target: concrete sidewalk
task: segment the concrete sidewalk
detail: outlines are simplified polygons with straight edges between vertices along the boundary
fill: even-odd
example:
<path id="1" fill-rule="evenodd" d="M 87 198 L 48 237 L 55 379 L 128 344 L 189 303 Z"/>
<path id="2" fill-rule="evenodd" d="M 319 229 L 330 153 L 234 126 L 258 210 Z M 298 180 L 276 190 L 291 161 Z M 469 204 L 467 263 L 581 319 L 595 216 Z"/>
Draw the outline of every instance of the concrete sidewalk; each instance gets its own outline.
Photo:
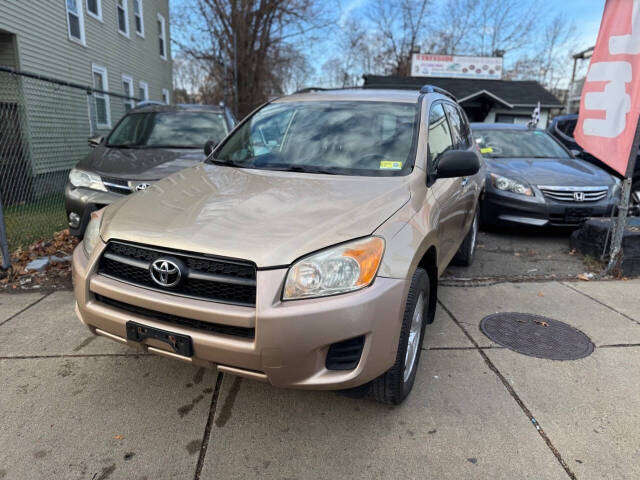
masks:
<path id="1" fill-rule="evenodd" d="M 539 479 L 640 478 L 640 280 L 578 283 L 505 283 L 480 287 L 441 287 L 436 323 L 428 327 L 422 360 L 414 390 L 404 405 L 394 408 L 329 392 L 292 391 L 188 366 L 156 356 L 140 355 L 126 347 L 91 335 L 74 317 L 72 292 L 0 294 L 0 479 L 97 479 L 342 478 L 524 478 Z M 482 317 L 500 311 L 539 313 L 570 324 L 586 333 L 597 346 L 593 354 L 581 360 L 560 362 L 527 357 L 495 345 L 478 330 Z"/>

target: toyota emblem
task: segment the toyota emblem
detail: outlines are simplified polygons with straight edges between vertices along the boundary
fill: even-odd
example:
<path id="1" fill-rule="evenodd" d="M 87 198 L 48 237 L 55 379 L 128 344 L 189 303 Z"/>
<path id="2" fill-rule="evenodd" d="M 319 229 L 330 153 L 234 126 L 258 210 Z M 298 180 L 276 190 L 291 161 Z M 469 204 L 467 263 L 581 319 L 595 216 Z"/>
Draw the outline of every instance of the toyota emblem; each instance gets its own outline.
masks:
<path id="1" fill-rule="evenodd" d="M 180 265 L 177 261 L 167 258 L 160 258 L 151 263 L 150 269 L 150 274 L 153 281 L 160 286 L 168 288 L 175 286 L 179 283 L 182 277 L 182 269 Z"/>
<path id="2" fill-rule="evenodd" d="M 142 191 L 147 189 L 151 185 L 148 183 L 140 183 L 135 186 L 135 190 L 138 191 Z"/>

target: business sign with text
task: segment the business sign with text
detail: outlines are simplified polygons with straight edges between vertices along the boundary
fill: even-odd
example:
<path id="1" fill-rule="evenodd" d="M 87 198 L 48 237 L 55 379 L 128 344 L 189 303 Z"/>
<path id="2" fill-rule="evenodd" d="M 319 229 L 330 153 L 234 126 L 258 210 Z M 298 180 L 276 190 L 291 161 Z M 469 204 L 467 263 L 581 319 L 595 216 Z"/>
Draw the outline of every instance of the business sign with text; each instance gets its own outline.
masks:
<path id="1" fill-rule="evenodd" d="M 411 76 L 418 76 L 487 79 L 501 79 L 503 68 L 503 59 L 500 57 L 483 57 L 448 55 L 418 54 L 413 54 L 412 59 L 412 63 Z"/>

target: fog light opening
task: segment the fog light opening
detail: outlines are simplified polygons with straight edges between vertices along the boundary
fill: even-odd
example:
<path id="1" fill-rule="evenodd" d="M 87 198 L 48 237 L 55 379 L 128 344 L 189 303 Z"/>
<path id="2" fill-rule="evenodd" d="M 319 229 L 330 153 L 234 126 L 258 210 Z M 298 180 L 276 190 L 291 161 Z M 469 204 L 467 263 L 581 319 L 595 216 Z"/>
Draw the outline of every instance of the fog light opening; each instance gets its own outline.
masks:
<path id="1" fill-rule="evenodd" d="M 70 212 L 68 217 L 69 219 L 69 226 L 72 228 L 77 228 L 79 227 L 81 218 L 80 215 L 74 212 Z"/>

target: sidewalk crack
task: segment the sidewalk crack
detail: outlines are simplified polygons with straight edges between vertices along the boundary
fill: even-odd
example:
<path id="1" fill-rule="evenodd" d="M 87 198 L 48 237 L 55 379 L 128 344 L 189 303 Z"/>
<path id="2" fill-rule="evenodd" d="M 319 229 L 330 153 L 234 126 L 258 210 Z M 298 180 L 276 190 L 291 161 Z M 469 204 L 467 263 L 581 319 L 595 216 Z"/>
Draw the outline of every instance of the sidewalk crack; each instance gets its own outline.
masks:
<path id="1" fill-rule="evenodd" d="M 212 395 L 211 403 L 201 445 L 198 459 L 194 476 L 194 480 L 199 480 L 202 472 L 210 438 L 211 432 L 213 426 L 218 400 L 220 393 L 223 376 L 223 372 L 218 372 L 215 385 L 214 391 Z"/>
<path id="2" fill-rule="evenodd" d="M 591 295 L 585 293 L 569 285 L 565 282 L 558 282 L 567 288 L 586 297 L 599 304 L 607 308 L 629 320 L 638 325 L 640 325 L 640 321 L 639 321 L 628 315 L 591 296 Z"/>
<path id="3" fill-rule="evenodd" d="M 439 304 L 462 331 L 464 334 L 474 346 L 485 362 L 488 368 L 498 377 L 505 387 L 510 395 L 535 427 L 537 431 L 567 474 L 570 479 L 575 480 L 577 478 L 568 465 L 535 418 L 532 413 L 519 396 L 513 387 L 498 369 L 485 352 L 462 324 L 448 308 L 444 305 L 442 301 L 438 299 Z"/>
<path id="4" fill-rule="evenodd" d="M 40 302 L 55 292 L 48 292 L 41 297 L 30 304 L 9 317 L 0 323 L 0 327 L 2 326 L 11 320 L 15 318 L 26 311 Z"/>

